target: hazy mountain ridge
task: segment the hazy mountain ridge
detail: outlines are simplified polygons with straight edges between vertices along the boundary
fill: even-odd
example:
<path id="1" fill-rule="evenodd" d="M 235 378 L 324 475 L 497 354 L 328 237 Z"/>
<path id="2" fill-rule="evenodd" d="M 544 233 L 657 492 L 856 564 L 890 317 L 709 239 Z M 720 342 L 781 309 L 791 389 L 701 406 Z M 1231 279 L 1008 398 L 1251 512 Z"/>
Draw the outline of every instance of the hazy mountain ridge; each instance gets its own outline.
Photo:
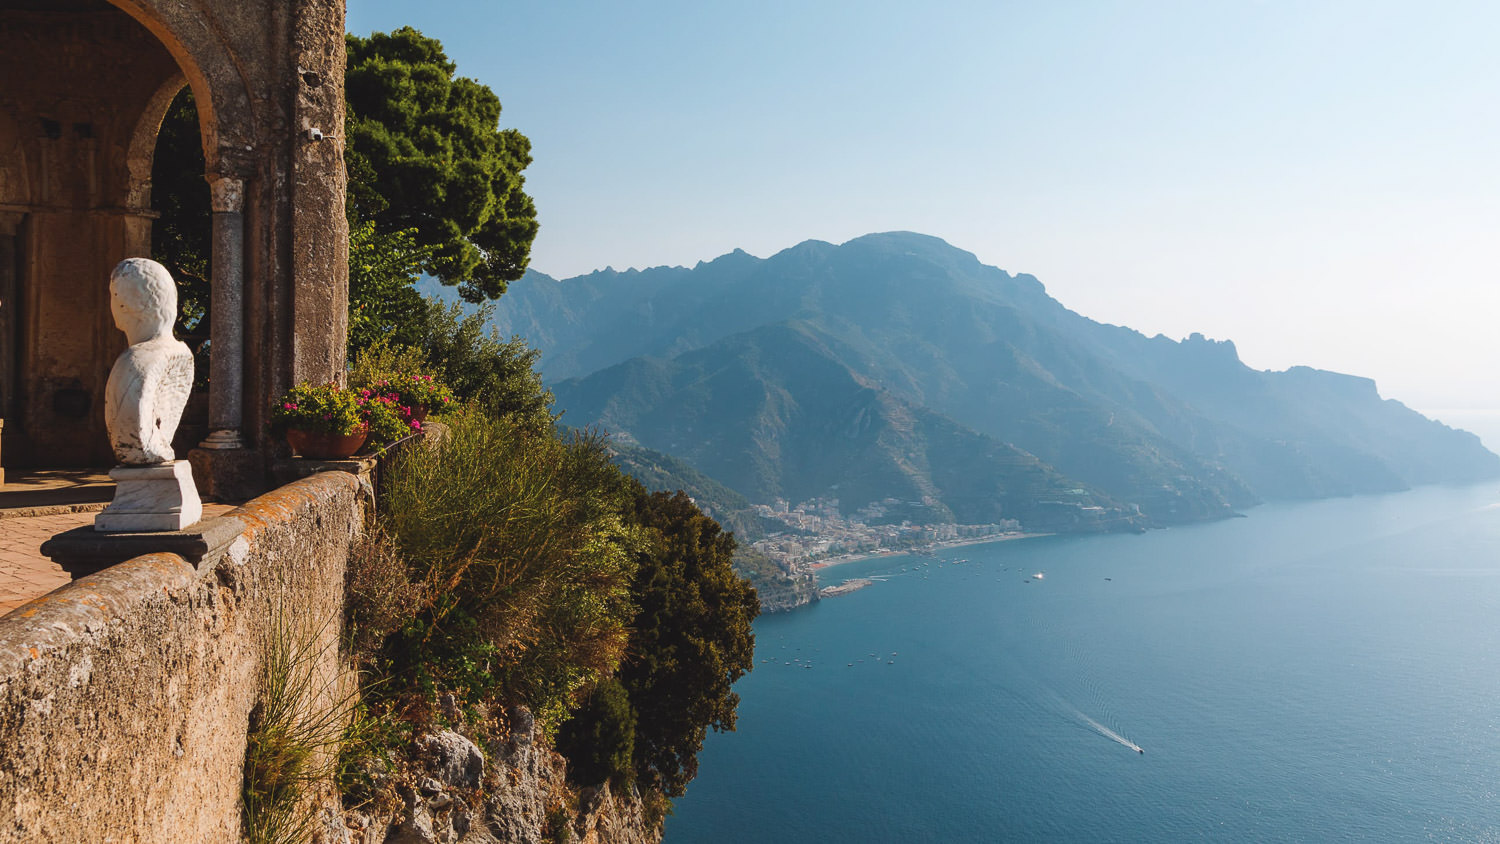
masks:
<path id="1" fill-rule="evenodd" d="M 624 440 L 674 455 L 757 502 L 837 497 L 847 511 L 889 497 L 922 503 L 928 521 L 995 522 L 1002 518 L 1020 518 L 1032 525 L 1073 529 L 1090 522 L 1131 522 L 1134 514 L 1105 494 L 1064 477 L 1025 452 L 981 434 L 869 384 L 840 361 L 810 325 L 783 322 L 734 336 L 668 360 L 641 357 L 557 386 L 559 401 L 573 415 L 595 422 Z M 1055 511 L 1037 502 L 1063 498 L 1098 508 L 1087 521 L 1074 512 Z"/>
<path id="2" fill-rule="evenodd" d="M 1379 397 L 1370 380 L 1301 368 L 1279 373 L 1253 371 L 1240 362 L 1232 344 L 1192 337 L 1179 342 L 1089 320 L 1060 305 L 1032 276 L 1007 274 L 938 239 L 906 232 L 861 237 L 839 246 L 811 240 L 761 260 L 738 251 L 697 267 L 600 272 L 558 283 L 537 273 L 512 285 L 496 313 L 501 331 L 521 333 L 543 350 L 542 369 L 549 380 L 586 375 L 554 386 L 572 424 L 600 423 L 681 458 L 747 495 L 811 496 L 836 484 L 847 494 L 890 483 L 894 495 L 932 496 L 956 517 L 952 496 L 965 485 L 945 470 L 959 442 L 986 454 L 1007 443 L 1057 476 L 1055 487 L 1087 488 L 1104 507 L 1138 504 L 1159 523 L 1219 516 L 1258 500 L 1394 490 L 1422 482 L 1471 480 L 1500 474 L 1500 460 L 1467 436 Z M 841 424 L 861 415 L 881 426 L 840 440 Z M 961 472 L 1003 471 L 980 462 L 958 467 Z M 958 509 L 973 511 L 972 491 L 959 496 Z"/>

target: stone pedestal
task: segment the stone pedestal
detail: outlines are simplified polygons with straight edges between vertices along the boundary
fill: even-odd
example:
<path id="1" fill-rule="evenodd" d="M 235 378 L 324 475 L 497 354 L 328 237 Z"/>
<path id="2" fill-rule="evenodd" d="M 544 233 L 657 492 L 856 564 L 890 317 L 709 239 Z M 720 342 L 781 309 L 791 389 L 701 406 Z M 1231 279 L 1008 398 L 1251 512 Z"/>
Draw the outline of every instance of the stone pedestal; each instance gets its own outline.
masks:
<path id="1" fill-rule="evenodd" d="M 166 463 L 142 466 L 117 466 L 108 473 L 117 483 L 116 492 L 109 506 L 96 517 L 94 527 L 96 531 L 110 533 L 164 531 L 178 531 L 202 520 L 202 506 L 194 483 L 190 464 L 186 461 L 174 460 Z"/>
<path id="2" fill-rule="evenodd" d="M 245 529 L 245 524 L 232 512 L 223 516 L 201 520 L 184 530 L 135 533 L 102 533 L 86 525 L 58 534 L 41 545 L 41 553 L 51 559 L 76 579 L 144 554 L 166 552 L 177 554 L 200 569 L 215 562 Z"/>

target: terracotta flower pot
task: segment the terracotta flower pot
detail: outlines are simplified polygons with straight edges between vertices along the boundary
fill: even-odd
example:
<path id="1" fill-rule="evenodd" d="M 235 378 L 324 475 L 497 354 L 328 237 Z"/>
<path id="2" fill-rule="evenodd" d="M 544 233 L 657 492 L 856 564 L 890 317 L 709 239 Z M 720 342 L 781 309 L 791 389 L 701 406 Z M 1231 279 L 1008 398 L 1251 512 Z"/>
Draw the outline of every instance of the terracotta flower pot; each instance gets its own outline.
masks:
<path id="1" fill-rule="evenodd" d="M 352 434 L 344 435 L 309 431 L 293 428 L 286 430 L 287 441 L 295 451 L 303 457 L 313 459 L 342 459 L 350 457 L 363 445 L 368 435 L 367 427 Z"/>
<path id="2" fill-rule="evenodd" d="M 418 405 L 411 408 L 411 418 L 420 424 L 424 424 L 430 411 L 429 407 L 425 405 Z"/>

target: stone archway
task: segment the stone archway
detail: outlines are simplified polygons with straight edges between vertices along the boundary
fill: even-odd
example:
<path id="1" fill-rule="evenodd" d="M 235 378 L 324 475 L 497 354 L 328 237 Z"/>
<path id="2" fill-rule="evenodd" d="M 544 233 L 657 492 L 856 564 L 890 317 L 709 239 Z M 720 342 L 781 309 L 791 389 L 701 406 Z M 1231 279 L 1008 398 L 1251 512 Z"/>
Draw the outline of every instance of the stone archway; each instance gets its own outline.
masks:
<path id="1" fill-rule="evenodd" d="M 112 459 L 103 432 L 101 391 L 108 363 L 124 344 L 110 329 L 106 290 L 96 281 L 119 259 L 149 249 L 150 211 L 137 202 L 125 156 L 145 106 L 164 81 L 180 74 L 176 61 L 154 37 L 130 17 L 99 0 L 0 0 L 0 77 L 8 80 L 0 95 L 0 112 L 6 116 L 0 147 L 7 147 L 0 201 L 1 286 L 9 288 L 0 322 L 7 346 L 1 359 L 5 425 L 0 455 L 6 465 L 108 465 Z"/>
<path id="2" fill-rule="evenodd" d="M 205 492 L 223 498 L 241 497 L 263 488 L 266 467 L 275 450 L 262 426 L 268 399 L 296 380 L 341 378 L 347 297 L 347 230 L 343 212 L 342 120 L 343 0 L 246 0 L 233 4 L 186 0 L 0 0 L 0 168 L 0 419 L 4 420 L 0 465 L 109 463 L 99 400 L 102 379 L 122 342 L 109 323 L 105 281 L 115 261 L 150 254 L 150 159 L 163 113 L 185 82 L 197 99 L 213 209 L 210 422 L 214 432 L 192 456 Z"/>

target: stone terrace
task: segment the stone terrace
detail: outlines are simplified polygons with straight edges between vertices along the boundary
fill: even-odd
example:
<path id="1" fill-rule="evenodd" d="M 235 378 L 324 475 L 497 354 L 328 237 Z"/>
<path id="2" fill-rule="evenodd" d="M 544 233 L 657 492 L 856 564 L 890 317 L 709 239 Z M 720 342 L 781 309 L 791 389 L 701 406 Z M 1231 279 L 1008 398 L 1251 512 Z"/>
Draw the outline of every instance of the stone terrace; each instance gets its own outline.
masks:
<path id="1" fill-rule="evenodd" d="M 114 490 L 114 484 L 104 472 L 98 470 L 71 469 L 38 471 L 10 470 L 0 488 L 0 616 L 70 582 L 70 576 L 38 551 L 41 544 L 56 534 L 91 523 L 96 513 L 105 507 Z M 205 504 L 204 518 L 211 518 L 233 509 L 228 505 Z"/>

